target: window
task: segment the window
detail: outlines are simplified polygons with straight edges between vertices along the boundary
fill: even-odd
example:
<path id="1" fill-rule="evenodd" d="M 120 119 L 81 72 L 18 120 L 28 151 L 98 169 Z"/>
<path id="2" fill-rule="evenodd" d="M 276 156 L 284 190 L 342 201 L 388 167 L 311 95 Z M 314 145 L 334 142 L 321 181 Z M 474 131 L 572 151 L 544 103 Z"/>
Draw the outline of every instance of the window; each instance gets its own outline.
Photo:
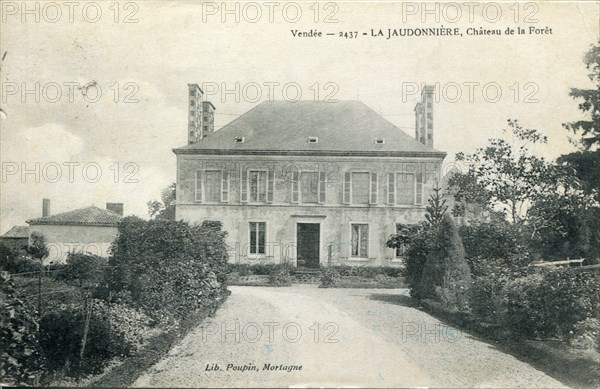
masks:
<path id="1" fill-rule="evenodd" d="M 409 205 L 415 204 L 414 203 L 415 192 L 414 181 L 415 174 L 399 173 L 397 176 L 397 191 L 396 195 L 398 204 Z"/>
<path id="2" fill-rule="evenodd" d="M 249 252 L 256 255 L 261 254 L 265 254 L 266 230 L 266 222 L 249 222 L 249 238 L 250 248 Z"/>
<path id="3" fill-rule="evenodd" d="M 308 143 L 318 143 L 318 137 L 313 136 L 309 136 L 308 139 Z"/>
<path id="4" fill-rule="evenodd" d="M 403 258 L 406 254 L 407 248 L 405 244 L 402 244 L 395 249 L 395 257 L 398 258 Z M 401 229 L 402 225 L 400 224 L 396 224 L 396 233 L 399 233 Z"/>
<path id="5" fill-rule="evenodd" d="M 392 205 L 396 203 L 396 186 L 395 181 L 396 175 L 393 173 L 388 173 L 388 183 L 387 187 L 388 193 L 387 191 L 388 197 L 388 204 L 392 204 Z"/>
<path id="6" fill-rule="evenodd" d="M 352 233 L 351 240 L 351 257 L 361 257 L 365 258 L 368 257 L 368 240 L 369 228 L 368 224 L 351 224 L 351 229 Z"/>
<path id="7" fill-rule="evenodd" d="M 266 202 L 267 176 L 267 171 L 249 171 L 249 193 L 250 197 L 249 201 L 254 202 Z"/>
<path id="8" fill-rule="evenodd" d="M 417 173 L 415 176 L 416 179 L 415 184 L 415 205 L 422 205 L 423 203 L 423 185 L 424 181 L 423 179 L 424 175 L 421 173 Z"/>
<path id="9" fill-rule="evenodd" d="M 376 138 L 374 141 L 375 144 L 385 144 L 385 139 L 383 138 Z"/>
<path id="10" fill-rule="evenodd" d="M 221 202 L 221 187 L 222 183 L 221 172 L 220 170 L 207 170 L 204 172 L 205 180 L 205 200 L 211 202 Z"/>
<path id="11" fill-rule="evenodd" d="M 317 172 L 300 172 L 300 179 L 301 201 L 303 203 L 318 203 L 319 187 L 319 176 Z"/>
<path id="12" fill-rule="evenodd" d="M 235 137 L 233 141 L 235 142 L 233 143 L 244 143 L 245 139 L 245 137 Z"/>
<path id="13" fill-rule="evenodd" d="M 369 204 L 370 194 L 369 187 L 370 189 L 370 174 L 366 172 L 356 172 L 352 174 L 352 203 L 357 204 Z"/>

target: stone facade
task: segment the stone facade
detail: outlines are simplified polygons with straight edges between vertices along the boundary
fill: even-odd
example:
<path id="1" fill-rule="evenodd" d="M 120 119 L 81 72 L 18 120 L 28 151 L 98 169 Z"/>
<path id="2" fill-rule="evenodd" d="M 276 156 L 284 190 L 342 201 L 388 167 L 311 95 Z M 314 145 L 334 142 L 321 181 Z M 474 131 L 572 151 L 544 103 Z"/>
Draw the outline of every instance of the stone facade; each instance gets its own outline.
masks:
<path id="1" fill-rule="evenodd" d="M 349 157 L 343 158 L 279 156 L 246 156 L 178 155 L 176 218 L 192 222 L 207 220 L 222 221 L 224 230 L 229 233 L 230 261 L 240 263 L 270 262 L 274 263 L 289 262 L 294 265 L 307 265 L 298 262 L 298 224 L 307 223 L 318 224 L 318 263 L 322 266 L 337 264 L 372 266 L 395 266 L 401 263 L 394 250 L 385 247 L 385 240 L 396 231 L 396 223 L 416 223 L 423 220 L 427 199 L 440 174 L 441 158 L 405 158 Z M 370 178 L 376 176 L 376 183 L 369 180 L 368 187 L 369 203 L 357 204 L 350 198 L 344 198 L 345 180 L 352 173 L 368 173 Z M 389 175 L 393 175 L 398 182 L 403 173 L 422 178 L 422 193 L 417 193 L 417 185 L 413 184 L 414 197 L 411 204 L 400 204 L 397 181 L 390 191 Z M 252 171 L 266 171 L 265 194 L 263 201 L 253 201 L 246 192 L 246 200 L 242 202 L 242 190 L 251 191 L 249 177 Z M 250 223 L 265 222 L 266 246 L 263 254 L 251 249 Z M 366 253 L 353 253 L 352 224 L 368 225 Z M 325 177 L 317 186 L 319 193 L 313 197 L 308 192 L 309 202 L 304 202 L 303 195 L 308 193 L 301 178 L 303 172 L 322 173 Z M 209 195 L 210 188 L 206 178 L 208 172 L 217 172 L 221 182 L 219 196 Z M 272 199 L 268 193 L 269 179 L 272 174 Z"/>

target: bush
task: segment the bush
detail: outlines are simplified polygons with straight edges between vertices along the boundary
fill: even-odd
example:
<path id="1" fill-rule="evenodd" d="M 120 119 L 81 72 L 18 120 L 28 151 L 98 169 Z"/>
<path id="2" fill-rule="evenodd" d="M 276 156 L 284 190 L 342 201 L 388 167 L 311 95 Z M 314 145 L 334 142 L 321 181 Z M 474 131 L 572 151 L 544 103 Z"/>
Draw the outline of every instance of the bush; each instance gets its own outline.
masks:
<path id="1" fill-rule="evenodd" d="M 0 244 L 0 269 L 13 274 L 22 273 L 32 273 L 31 276 L 36 272 L 43 270 L 43 267 L 40 261 L 29 258 L 22 253 L 3 244 Z"/>
<path id="2" fill-rule="evenodd" d="M 446 215 L 440 225 L 436 228 L 435 237 L 431 246 L 431 250 L 427 256 L 427 260 L 423 268 L 422 276 L 419 285 L 419 295 L 423 298 L 427 298 L 442 302 L 452 308 L 463 310 L 468 306 L 468 291 L 471 279 L 470 270 L 466 261 L 462 241 L 451 217 Z"/>
<path id="3" fill-rule="evenodd" d="M 134 307 L 142 308 L 148 315 L 161 321 L 169 321 L 179 319 L 193 311 L 207 307 L 216 308 L 225 289 L 227 262 L 226 233 L 222 231 L 220 222 L 205 222 L 200 225 L 190 225 L 182 221 L 160 220 L 145 221 L 136 217 L 122 218 L 119 224 L 119 234 L 112 246 L 113 255 L 109 261 L 110 268 L 105 275 L 105 289 L 127 296 Z"/>
<path id="4" fill-rule="evenodd" d="M 340 280 L 340 273 L 338 267 L 328 267 L 322 270 L 320 282 L 322 287 L 332 287 L 336 285 Z"/>
<path id="5" fill-rule="evenodd" d="M 578 322 L 585 321 L 589 319 L 600 319 L 600 273 L 592 271 L 583 271 L 567 268 L 560 268 L 548 272 L 539 286 L 538 294 L 542 297 L 538 309 L 543 315 L 555 328 L 556 333 L 568 338 Z"/>
<path id="6" fill-rule="evenodd" d="M 44 370 L 46 362 L 42 354 L 36 327 L 36 322 L 33 316 L 18 297 L 12 280 L 0 274 L 0 292 L 3 300 L 0 306 L 0 334 L 2 341 L 0 363 L 0 375 L 3 385 L 12 386 L 40 386 L 40 381 L 36 382 Z"/>
<path id="7" fill-rule="evenodd" d="M 290 286 L 292 283 L 292 278 L 290 274 L 290 265 L 286 264 L 279 264 L 274 266 L 273 266 L 269 275 L 269 285 L 276 286 Z"/>
<path id="8" fill-rule="evenodd" d="M 68 376 L 75 376 L 79 374 L 93 374 L 101 372 L 112 358 L 129 355 L 130 347 L 121 334 L 110 330 L 108 323 L 103 316 L 93 311 L 89 324 L 89 329 L 83 359 L 79 360 L 83 336 L 85 320 L 85 316 L 81 309 L 67 309 L 50 313 L 43 316 L 40 322 L 40 343 L 48 362 L 49 371 L 62 372 Z"/>
<path id="9" fill-rule="evenodd" d="M 237 264 L 228 264 L 228 273 L 238 273 L 239 276 L 260 275 L 270 275 L 276 265 L 271 263 L 265 264 Z"/>
<path id="10" fill-rule="evenodd" d="M 108 260 L 99 256 L 80 253 L 69 253 L 67 259 L 66 264 L 62 270 L 56 274 L 56 278 L 66 281 L 77 281 L 79 286 L 94 286 L 100 284 L 103 279 L 106 268 L 108 264 Z"/>

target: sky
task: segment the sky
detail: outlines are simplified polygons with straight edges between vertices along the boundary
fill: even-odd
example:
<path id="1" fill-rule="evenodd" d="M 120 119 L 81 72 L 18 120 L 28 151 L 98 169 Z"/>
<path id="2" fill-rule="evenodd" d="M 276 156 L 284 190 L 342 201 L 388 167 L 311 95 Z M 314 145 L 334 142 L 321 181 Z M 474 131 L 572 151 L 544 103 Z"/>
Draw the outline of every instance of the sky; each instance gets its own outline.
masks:
<path id="1" fill-rule="evenodd" d="M 561 123 L 583 118 L 569 92 L 572 87 L 592 88 L 583 60 L 584 53 L 599 39 L 600 2 L 475 3 L 472 9 L 450 3 L 350 2 L 229 2 L 79 1 L 72 4 L 1 1 L 0 38 L 1 71 L 0 156 L 2 167 L 0 194 L 0 233 L 41 215 L 42 197 L 51 199 L 53 214 L 94 204 L 103 208 L 106 202 L 124 202 L 125 213 L 147 217 L 147 201 L 160 198 L 160 191 L 176 179 L 176 158 L 171 149 L 187 144 L 187 83 L 200 83 L 216 109 L 217 129 L 269 98 L 288 101 L 318 99 L 360 100 L 407 133 L 414 135 L 414 108 L 422 83 L 435 84 L 440 96 L 434 107 L 435 148 L 448 153 L 448 163 L 458 151 L 471 152 L 485 144 L 488 138 L 501 136 L 508 118 L 517 119 L 526 127 L 539 129 L 548 136 L 548 144 L 534 151 L 550 158 L 574 150 Z M 418 29 L 423 28 L 459 29 L 462 36 L 419 36 L 387 37 L 388 29 Z M 468 35 L 468 29 L 501 30 L 501 35 Z M 296 37 L 292 30 L 322 32 L 322 37 Z M 505 29 L 521 27 L 525 34 L 506 35 Z M 381 29 L 383 36 L 371 36 Z"/>

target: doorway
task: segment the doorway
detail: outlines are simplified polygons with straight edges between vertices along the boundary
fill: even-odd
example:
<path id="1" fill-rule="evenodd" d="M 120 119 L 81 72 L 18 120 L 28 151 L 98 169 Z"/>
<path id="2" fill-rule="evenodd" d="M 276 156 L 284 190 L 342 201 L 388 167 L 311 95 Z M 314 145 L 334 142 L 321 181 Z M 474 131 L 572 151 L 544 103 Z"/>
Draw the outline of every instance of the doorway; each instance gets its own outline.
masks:
<path id="1" fill-rule="evenodd" d="M 315 268 L 319 268 L 320 240 L 320 223 L 297 223 L 297 251 L 298 267 Z"/>

